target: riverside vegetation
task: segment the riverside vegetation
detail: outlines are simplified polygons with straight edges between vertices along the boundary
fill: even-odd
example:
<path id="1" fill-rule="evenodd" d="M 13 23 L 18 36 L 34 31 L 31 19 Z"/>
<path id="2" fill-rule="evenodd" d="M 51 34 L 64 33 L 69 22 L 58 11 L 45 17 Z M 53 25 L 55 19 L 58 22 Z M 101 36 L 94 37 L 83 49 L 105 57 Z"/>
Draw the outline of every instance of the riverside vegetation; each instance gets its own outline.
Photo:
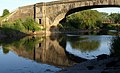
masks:
<path id="1" fill-rule="evenodd" d="M 31 17 L 30 17 L 23 19 L 18 19 L 12 22 L 8 21 L 7 21 L 2 22 L 2 21 L 4 19 L 9 15 L 11 14 L 9 12 L 6 8 L 3 12 L 3 14 L 0 18 L 0 23 L 1 21 L 2 23 L 1 24 L 0 30 L 0 34 L 7 37 L 16 37 L 25 36 L 29 34 L 32 34 L 36 31 L 44 30 L 42 26 L 39 26 L 39 24 L 35 22 L 34 21 Z"/>
<path id="2" fill-rule="evenodd" d="M 37 31 L 44 30 L 39 26 L 40 25 L 35 22 L 34 21 L 32 18 L 27 18 L 24 20 L 20 19 L 16 20 L 13 22 L 5 22 L 3 23 L 1 28 L 0 29 L 1 30 L 0 33 L 5 36 L 8 37 L 21 37 L 22 36 L 23 37 L 24 36 L 33 34 L 36 30 Z"/>
<path id="3" fill-rule="evenodd" d="M 66 17 L 66 21 L 64 22 L 61 21 L 61 23 L 59 25 L 60 28 L 64 29 L 77 30 L 75 29 L 80 30 L 78 29 L 82 30 L 80 29 L 86 29 L 84 30 L 88 29 L 86 30 L 91 29 L 89 30 L 98 29 L 104 29 L 109 30 L 118 29 L 120 25 L 120 13 L 113 13 L 109 14 L 104 12 L 99 12 L 96 10 L 85 10 L 83 11 L 77 12 Z"/>

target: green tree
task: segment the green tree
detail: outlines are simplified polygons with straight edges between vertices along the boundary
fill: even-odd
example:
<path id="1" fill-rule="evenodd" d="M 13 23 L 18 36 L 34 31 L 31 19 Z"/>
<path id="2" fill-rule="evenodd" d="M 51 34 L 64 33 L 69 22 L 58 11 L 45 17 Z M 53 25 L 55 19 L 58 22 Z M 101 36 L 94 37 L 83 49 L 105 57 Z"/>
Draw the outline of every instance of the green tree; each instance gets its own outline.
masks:
<path id="1" fill-rule="evenodd" d="M 9 14 L 10 13 L 8 9 L 4 9 L 3 12 L 2 17 L 3 17 Z"/>
<path id="2" fill-rule="evenodd" d="M 109 15 L 112 21 L 114 21 L 114 23 L 120 23 L 120 14 L 118 13 L 112 13 Z"/>
<path id="3" fill-rule="evenodd" d="M 75 36 L 74 37 L 72 36 L 73 37 L 68 37 L 68 42 L 69 40 L 71 47 L 72 45 L 72 48 L 80 50 L 82 52 L 88 52 L 93 51 L 97 49 L 98 49 L 99 45 L 100 45 L 99 41 L 92 40 L 88 40 L 88 38 L 83 38 Z"/>
<path id="4" fill-rule="evenodd" d="M 109 20 L 110 18 L 109 14 L 105 12 L 100 12 L 102 21 Z"/>
<path id="5" fill-rule="evenodd" d="M 3 48 L 3 53 L 5 54 L 9 53 L 9 49 L 5 48 Z"/>
<path id="6" fill-rule="evenodd" d="M 13 24 L 14 24 L 14 27 L 11 27 L 16 30 L 23 31 L 25 30 L 25 28 L 22 23 L 24 22 L 20 19 L 16 19 L 18 20 L 15 20 Z"/>
<path id="7" fill-rule="evenodd" d="M 79 29 L 90 29 L 95 28 L 102 23 L 101 16 L 100 18 L 100 13 L 98 11 L 94 10 L 83 10 L 85 11 L 81 11 L 74 14 L 72 14 L 68 16 L 67 17 L 67 23 L 74 27 L 74 28 Z"/>
<path id="8" fill-rule="evenodd" d="M 26 18 L 26 19 L 23 23 L 23 25 L 25 28 L 26 29 L 29 31 L 33 31 L 40 30 L 40 27 L 37 26 L 40 26 L 36 23 L 34 21 L 32 18 Z"/>

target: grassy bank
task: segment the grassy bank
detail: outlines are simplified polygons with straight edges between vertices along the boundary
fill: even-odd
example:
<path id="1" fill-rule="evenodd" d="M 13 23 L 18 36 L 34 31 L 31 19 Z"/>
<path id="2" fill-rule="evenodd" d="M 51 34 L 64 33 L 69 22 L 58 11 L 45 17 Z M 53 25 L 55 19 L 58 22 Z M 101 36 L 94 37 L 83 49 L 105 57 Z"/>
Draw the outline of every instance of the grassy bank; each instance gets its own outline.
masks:
<path id="1" fill-rule="evenodd" d="M 35 21 L 31 18 L 27 18 L 25 19 L 18 19 L 12 22 L 6 22 L 2 23 L 2 27 L 0 28 L 7 28 L 19 31 L 27 34 L 34 33 L 34 32 L 44 30 L 43 27 L 38 24 L 39 23 L 33 22 Z M 7 33 L 7 30 L 5 30 L 6 31 Z M 8 32 L 9 32 L 10 31 L 8 31 Z"/>
<path id="2" fill-rule="evenodd" d="M 25 19 L 18 19 L 12 22 L 3 22 L 1 27 L 0 28 L 0 39 L 11 38 L 18 39 L 24 37 L 28 35 L 32 35 L 37 32 L 43 31 L 45 29 L 37 23 L 35 22 L 34 21 L 32 18 L 27 18 Z"/>
<path id="3" fill-rule="evenodd" d="M 11 13 L 8 14 L 3 17 L 4 16 L 0 16 L 0 22 L 10 15 Z"/>

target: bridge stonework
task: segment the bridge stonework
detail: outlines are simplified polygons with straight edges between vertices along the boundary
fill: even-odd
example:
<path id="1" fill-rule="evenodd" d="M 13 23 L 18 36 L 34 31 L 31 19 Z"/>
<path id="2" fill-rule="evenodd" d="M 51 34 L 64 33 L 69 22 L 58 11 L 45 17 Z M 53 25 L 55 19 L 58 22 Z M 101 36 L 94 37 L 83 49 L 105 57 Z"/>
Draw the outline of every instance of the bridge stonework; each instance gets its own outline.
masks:
<path id="1" fill-rule="evenodd" d="M 49 2 L 43 3 L 45 2 L 41 3 L 35 3 L 37 4 L 21 7 L 20 7 L 14 12 L 13 13 L 13 14 L 7 19 L 11 21 L 19 18 L 23 18 L 30 17 L 34 18 L 34 20 L 40 24 L 41 24 L 46 28 L 48 29 L 46 30 L 49 30 L 51 26 L 57 26 L 58 23 L 64 18 L 68 15 L 75 12 L 72 12 L 73 9 L 79 8 L 80 11 L 80 7 L 81 7 L 85 8 L 83 7 L 98 6 L 103 6 L 101 5 L 105 6 L 103 5 L 110 6 L 120 6 L 120 0 L 60 0 L 58 1 Z M 71 13 L 68 13 L 69 12 Z"/>

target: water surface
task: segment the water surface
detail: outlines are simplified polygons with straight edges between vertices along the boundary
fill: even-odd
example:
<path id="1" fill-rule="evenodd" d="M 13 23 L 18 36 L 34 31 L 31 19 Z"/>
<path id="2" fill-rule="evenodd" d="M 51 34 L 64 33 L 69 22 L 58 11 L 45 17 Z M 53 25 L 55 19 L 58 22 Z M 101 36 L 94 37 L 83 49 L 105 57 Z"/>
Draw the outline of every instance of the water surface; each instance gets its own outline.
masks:
<path id="1" fill-rule="evenodd" d="M 92 33 L 84 33 L 80 34 L 59 34 L 51 35 L 50 37 L 38 36 L 32 36 L 26 37 L 22 39 L 11 41 L 13 42 L 4 41 L 4 39 L 2 40 L 0 40 L 0 66 L 0 72 L 3 73 L 53 73 L 62 69 L 63 68 L 71 66 L 78 63 L 83 62 L 87 60 L 96 59 L 98 56 L 103 54 L 110 55 L 112 54 L 111 50 L 111 43 L 113 43 L 112 39 L 116 37 L 117 36 L 113 34 L 115 33 L 106 34 Z"/>

